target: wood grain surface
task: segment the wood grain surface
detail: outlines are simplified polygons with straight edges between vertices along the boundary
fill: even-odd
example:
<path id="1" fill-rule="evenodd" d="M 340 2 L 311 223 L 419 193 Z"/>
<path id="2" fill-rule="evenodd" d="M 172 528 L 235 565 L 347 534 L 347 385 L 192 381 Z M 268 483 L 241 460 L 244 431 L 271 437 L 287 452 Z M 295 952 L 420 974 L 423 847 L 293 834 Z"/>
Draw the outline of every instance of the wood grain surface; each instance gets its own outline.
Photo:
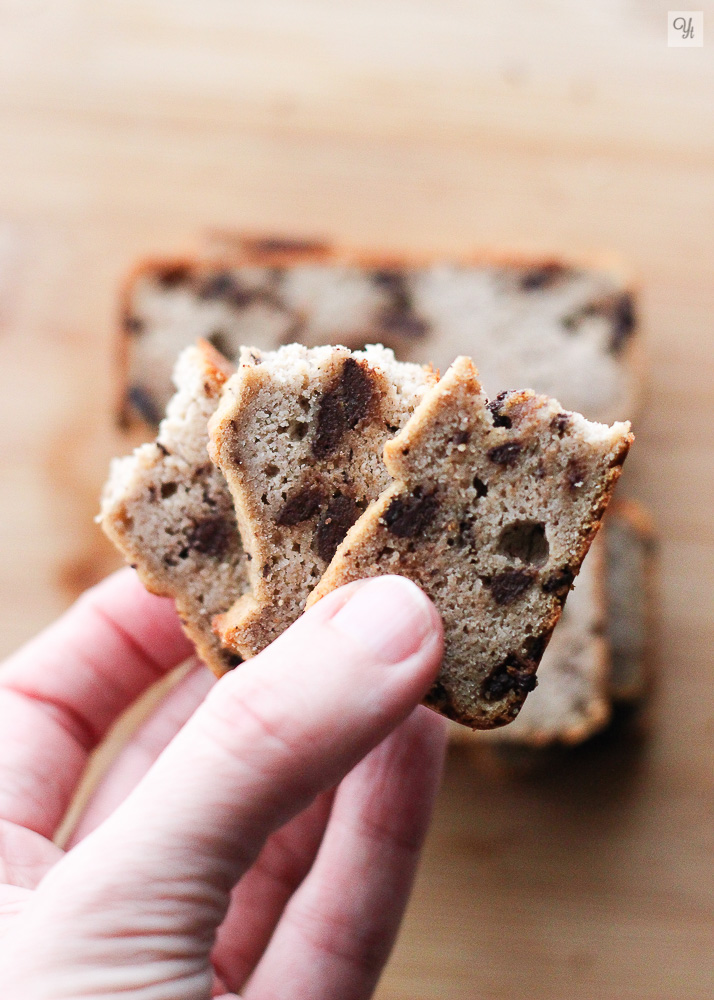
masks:
<path id="1" fill-rule="evenodd" d="M 0 653 L 14 649 L 117 563 L 92 522 L 109 456 L 127 447 L 111 423 L 115 386 L 114 332 L 118 281 L 139 254 L 181 251 L 208 228 L 324 234 L 355 245 L 459 252 L 483 245 L 580 253 L 619 251 L 640 275 L 649 389 L 622 487 L 652 508 L 662 537 L 657 691 L 646 720 L 551 765 L 540 776 L 509 778 L 474 768 L 466 757 L 453 754 L 406 924 L 378 993 L 380 1000 L 521 1000 L 693 1000 L 714 996 L 714 523 L 714 384 L 714 6 L 706 2 L 704 48 L 667 48 L 665 3 L 652 0 L 602 0 L 596 3 L 463 0 L 202 0 L 4 1 L 0 13 Z"/>

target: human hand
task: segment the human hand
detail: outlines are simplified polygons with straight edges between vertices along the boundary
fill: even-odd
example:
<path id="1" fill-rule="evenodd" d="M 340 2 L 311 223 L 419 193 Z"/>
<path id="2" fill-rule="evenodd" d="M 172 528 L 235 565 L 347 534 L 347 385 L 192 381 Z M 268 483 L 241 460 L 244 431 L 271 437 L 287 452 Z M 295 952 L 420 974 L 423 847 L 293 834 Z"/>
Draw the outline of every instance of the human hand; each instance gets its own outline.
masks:
<path id="1" fill-rule="evenodd" d="M 411 582 L 393 577 L 352 584 L 327 596 L 261 655 L 214 683 L 198 662 L 116 758 L 92 797 L 64 853 L 51 842 L 92 751 L 117 717 L 145 688 L 191 654 L 171 602 L 147 594 L 133 572 L 125 569 L 85 594 L 67 614 L 0 668 L 0 994 L 4 1000 L 198 1000 L 241 989 L 244 1000 L 354 999 L 370 997 L 399 927 L 438 783 L 444 747 L 444 721 L 418 704 L 436 675 L 443 647 L 440 621 L 432 604 Z"/>

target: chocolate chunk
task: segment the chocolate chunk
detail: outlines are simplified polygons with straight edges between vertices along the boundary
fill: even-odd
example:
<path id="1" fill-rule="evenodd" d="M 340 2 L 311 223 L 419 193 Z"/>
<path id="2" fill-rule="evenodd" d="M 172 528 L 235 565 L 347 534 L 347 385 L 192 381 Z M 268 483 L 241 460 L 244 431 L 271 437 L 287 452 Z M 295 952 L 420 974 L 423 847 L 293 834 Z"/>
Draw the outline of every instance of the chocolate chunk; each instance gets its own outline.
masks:
<path id="1" fill-rule="evenodd" d="M 568 463 L 566 470 L 566 478 L 570 491 L 574 492 L 584 485 L 587 475 L 586 471 L 579 459 L 571 458 Z"/>
<path id="2" fill-rule="evenodd" d="M 368 415 L 374 398 L 374 389 L 369 368 L 353 358 L 347 358 L 344 363 L 340 375 L 332 386 L 323 396 L 318 409 L 316 433 L 312 443 L 312 451 L 317 458 L 325 458 L 336 450 L 345 432 L 356 427 L 359 422 Z"/>
<path id="3" fill-rule="evenodd" d="M 516 440 L 493 448 L 488 451 L 488 456 L 490 460 L 496 464 L 505 465 L 511 465 L 516 461 L 522 450 L 522 444 Z"/>
<path id="4" fill-rule="evenodd" d="M 205 300 L 224 299 L 232 299 L 235 293 L 242 291 L 235 275 L 229 271 L 221 271 L 202 277 L 197 286 L 197 293 L 198 297 Z"/>
<path id="5" fill-rule="evenodd" d="M 454 706 L 452 698 L 449 692 L 441 681 L 437 679 L 432 686 L 424 699 L 424 703 L 437 710 L 446 717 L 459 721 L 459 715 Z"/>
<path id="6" fill-rule="evenodd" d="M 563 326 L 571 332 L 576 332 L 584 318 L 595 316 L 601 316 L 611 324 L 609 351 L 616 355 L 620 352 L 634 330 L 636 323 L 636 315 L 633 297 L 628 292 L 606 296 L 585 306 L 581 309 L 563 319 Z"/>
<path id="7" fill-rule="evenodd" d="M 426 320 L 410 310 L 402 311 L 392 306 L 386 308 L 379 313 L 378 322 L 379 328 L 386 333 L 404 337 L 416 339 L 425 336 L 429 329 L 429 324 Z"/>
<path id="8" fill-rule="evenodd" d="M 285 502 L 276 519 L 276 524 L 284 526 L 292 526 L 309 520 L 319 512 L 325 501 L 324 491 L 318 486 L 307 486 L 297 491 Z"/>
<path id="9" fill-rule="evenodd" d="M 512 421 L 510 417 L 501 413 L 502 408 L 505 401 L 512 393 L 509 391 L 503 391 L 497 395 L 494 399 L 487 404 L 487 409 L 491 412 L 494 427 L 503 427 L 509 429 L 512 427 Z"/>
<path id="10" fill-rule="evenodd" d="M 149 391 L 140 385 L 133 385 L 129 387 L 127 395 L 130 403 L 147 423 L 156 425 L 160 422 L 161 414 L 152 397 Z"/>
<path id="11" fill-rule="evenodd" d="M 313 538 L 313 549 L 326 562 L 330 562 L 337 548 L 360 513 L 360 509 L 352 497 L 338 494 L 330 500 L 326 510 L 318 521 Z"/>
<path id="12" fill-rule="evenodd" d="M 539 663 L 551 638 L 553 632 L 553 628 L 548 628 L 538 635 L 529 637 L 526 643 L 526 648 L 529 660 L 533 660 Z"/>
<path id="13" fill-rule="evenodd" d="M 494 668 L 484 681 L 481 688 L 481 693 L 486 701 L 497 701 L 502 699 L 512 692 L 524 695 L 534 690 L 537 685 L 537 679 L 535 675 L 537 664 L 534 660 L 527 660 L 515 654 L 509 654 L 502 664 Z"/>
<path id="14" fill-rule="evenodd" d="M 620 352 L 625 343 L 632 333 L 636 324 L 636 315 L 633 298 L 629 293 L 624 293 L 614 299 L 611 312 L 612 328 L 610 346 L 610 351 L 616 355 Z"/>
<path id="15" fill-rule="evenodd" d="M 569 427 L 571 422 L 571 414 L 564 412 L 560 412 L 553 417 L 550 423 L 550 428 L 561 437 L 562 437 Z"/>
<path id="16" fill-rule="evenodd" d="M 225 331 L 221 330 L 215 330 L 205 338 L 220 354 L 229 359 L 232 359 L 233 353 L 228 337 Z"/>
<path id="17" fill-rule="evenodd" d="M 186 535 L 188 549 L 218 559 L 224 556 L 228 550 L 233 532 L 233 525 L 223 516 L 218 516 L 208 518 L 193 525 Z"/>
<path id="18" fill-rule="evenodd" d="M 191 277 L 191 269 L 189 265 L 184 263 L 178 263 L 174 264 L 167 264 L 159 267 L 154 271 L 157 281 L 165 288 L 172 288 L 189 281 Z"/>
<path id="19" fill-rule="evenodd" d="M 490 577 L 482 578 L 483 583 L 488 587 L 496 603 L 500 605 L 509 605 L 523 594 L 533 583 L 534 575 L 531 571 L 516 569 L 509 569 Z"/>
<path id="20" fill-rule="evenodd" d="M 162 499 L 168 499 L 176 493 L 179 485 L 175 482 L 167 482 L 161 484 L 160 491 Z"/>
<path id="21" fill-rule="evenodd" d="M 542 589 L 545 593 L 552 593 L 561 596 L 566 596 L 574 580 L 574 573 L 566 566 L 556 572 L 543 582 Z"/>
<path id="22" fill-rule="evenodd" d="M 476 491 L 478 497 L 482 497 L 486 495 L 488 491 L 488 485 L 484 482 L 477 476 L 474 476 L 473 482 L 473 486 Z"/>
<path id="23" fill-rule="evenodd" d="M 498 545 L 498 552 L 505 556 L 510 560 L 515 559 L 538 566 L 544 565 L 548 561 L 549 547 L 544 524 L 539 522 L 525 521 L 516 521 L 504 527 L 501 533 Z"/>
<path id="24" fill-rule="evenodd" d="M 225 662 L 228 670 L 231 670 L 238 666 L 243 662 L 243 658 L 236 653 L 224 651 L 223 656 Z"/>
<path id="25" fill-rule="evenodd" d="M 140 335 L 145 330 L 145 323 L 141 318 L 128 312 L 125 312 L 122 317 L 122 324 L 123 328 L 129 335 L 136 336 Z"/>
<path id="26" fill-rule="evenodd" d="M 371 279 L 389 296 L 389 302 L 381 311 L 377 320 L 379 327 L 385 332 L 411 338 L 423 337 L 429 331 L 429 323 L 414 310 L 412 297 L 408 287 L 405 274 L 398 270 L 375 270 Z"/>
<path id="27" fill-rule="evenodd" d="M 398 496 L 393 499 L 383 516 L 383 520 L 390 532 L 398 537 L 415 537 L 423 532 L 426 527 L 433 519 L 439 505 L 433 492 L 424 494 L 421 487 L 417 487 L 413 493 Z"/>
<path id="28" fill-rule="evenodd" d="M 470 439 L 470 432 L 468 431 L 462 430 L 455 433 L 452 439 L 455 445 L 467 444 Z"/>
<path id="29" fill-rule="evenodd" d="M 563 279 L 570 269 L 558 262 L 553 261 L 524 271 L 519 280 L 519 287 L 524 291 L 536 291 L 551 287 Z"/>

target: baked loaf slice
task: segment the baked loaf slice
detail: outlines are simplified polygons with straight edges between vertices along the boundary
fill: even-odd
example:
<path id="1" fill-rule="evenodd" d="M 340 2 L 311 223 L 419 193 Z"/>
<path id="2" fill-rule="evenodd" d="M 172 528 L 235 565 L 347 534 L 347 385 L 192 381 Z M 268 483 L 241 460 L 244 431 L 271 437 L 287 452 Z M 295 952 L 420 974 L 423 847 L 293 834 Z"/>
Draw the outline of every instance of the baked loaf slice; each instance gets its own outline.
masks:
<path id="1" fill-rule="evenodd" d="M 256 655 L 302 613 L 307 597 L 320 578 L 349 527 L 391 479 L 382 461 L 383 444 L 403 426 L 426 390 L 437 379 L 429 368 L 396 362 L 391 351 L 375 346 L 354 353 L 343 347 L 307 348 L 291 344 L 271 354 L 245 348 L 238 371 L 226 385 L 219 407 L 210 422 L 210 454 L 223 473 L 233 496 L 240 532 L 249 558 L 250 590 L 229 611 L 217 617 L 214 624 L 226 645 L 244 657 Z"/>
<path id="2" fill-rule="evenodd" d="M 246 559 L 237 529 L 231 497 L 222 476 L 207 456 L 208 419 L 217 407 L 222 387 L 234 369 L 209 345 L 205 343 L 187 348 L 179 358 L 175 372 L 176 393 L 171 400 L 155 442 L 142 445 L 130 455 L 113 461 L 104 494 L 99 519 L 106 534 L 134 567 L 149 591 L 174 598 L 186 631 L 206 664 L 218 675 L 235 666 L 241 659 L 223 647 L 210 626 L 213 616 L 225 610 L 246 588 Z"/>
<path id="3" fill-rule="evenodd" d="M 384 460 L 395 481 L 365 512 L 347 534 L 308 603 L 308 607 L 334 588 L 356 579 L 394 572 L 415 580 L 437 604 L 445 625 L 445 654 L 441 672 L 426 702 L 453 720 L 485 730 L 513 721 L 536 682 L 535 674 L 576 574 L 595 534 L 632 440 L 628 424 L 592 424 L 578 414 L 563 411 L 558 402 L 528 390 L 503 393 L 489 404 L 470 358 L 461 357 L 428 393 L 402 432 L 384 446 Z"/>
<path id="4" fill-rule="evenodd" d="M 398 360 L 418 362 L 428 359 L 443 372 L 459 353 L 476 357 L 486 392 L 491 396 L 521 384 L 559 399 L 565 406 L 601 422 L 633 417 L 638 389 L 635 291 L 619 270 L 608 263 L 572 263 L 552 258 L 481 253 L 463 257 L 422 259 L 361 254 L 313 242 L 267 239 L 236 239 L 231 248 L 212 249 L 212 257 L 145 262 L 134 272 L 125 289 L 122 307 L 123 342 L 127 356 L 127 409 L 156 424 L 171 393 L 170 374 L 178 351 L 202 336 L 234 361 L 244 343 L 268 350 L 296 341 L 306 345 L 345 344 L 354 350 L 375 342 L 392 348 Z"/>
<path id="5" fill-rule="evenodd" d="M 611 692 L 615 702 L 631 703 L 640 700 L 646 692 L 650 673 L 654 616 L 656 573 L 656 538 L 651 518 L 641 505 L 629 500 L 619 499 L 612 505 L 605 522 L 604 538 L 607 566 L 607 599 L 608 603 L 607 634 L 612 657 Z"/>

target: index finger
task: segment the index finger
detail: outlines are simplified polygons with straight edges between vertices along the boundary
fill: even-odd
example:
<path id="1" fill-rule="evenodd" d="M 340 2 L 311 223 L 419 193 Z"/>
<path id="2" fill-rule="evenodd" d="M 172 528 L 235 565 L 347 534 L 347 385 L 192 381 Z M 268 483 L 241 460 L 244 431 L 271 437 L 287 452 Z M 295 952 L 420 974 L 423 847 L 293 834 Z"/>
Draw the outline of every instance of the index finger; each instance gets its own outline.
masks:
<path id="1" fill-rule="evenodd" d="M 192 653 L 192 646 L 183 633 L 172 601 L 147 593 L 134 571 L 125 568 L 85 593 L 60 619 L 10 657 L 0 669 L 0 817 L 51 837 L 61 820 L 85 768 L 89 755 L 119 715 L 147 688 Z"/>

